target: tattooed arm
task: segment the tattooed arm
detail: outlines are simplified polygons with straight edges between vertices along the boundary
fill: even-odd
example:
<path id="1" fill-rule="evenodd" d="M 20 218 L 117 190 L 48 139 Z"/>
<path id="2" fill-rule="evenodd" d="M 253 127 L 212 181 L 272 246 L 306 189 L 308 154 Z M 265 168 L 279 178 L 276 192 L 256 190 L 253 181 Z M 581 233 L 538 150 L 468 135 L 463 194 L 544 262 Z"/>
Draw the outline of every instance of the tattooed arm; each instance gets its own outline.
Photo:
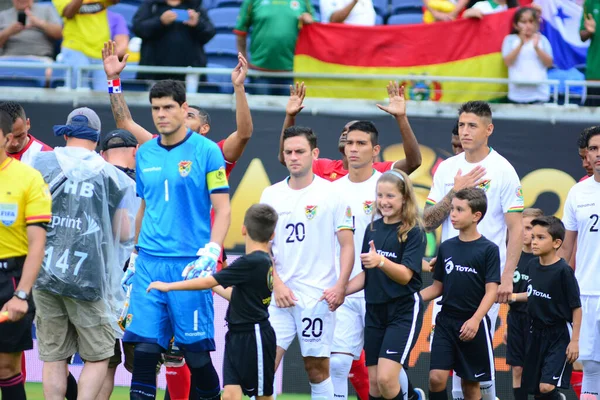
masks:
<path id="1" fill-rule="evenodd" d="M 441 201 L 433 205 L 429 204 L 425 206 L 423 218 L 424 226 L 426 231 L 429 232 L 433 231 L 439 227 L 445 219 L 449 216 L 451 209 L 451 201 L 455 193 L 454 188 L 447 193 Z"/>
<path id="2" fill-rule="evenodd" d="M 110 99 L 111 107 L 116 124 L 118 128 L 127 130 L 135 136 L 140 145 L 151 139 L 153 135 L 134 121 L 125 100 L 123 93 L 110 93 Z M 108 80 L 112 80 L 119 79 L 120 74 L 125 67 L 128 56 L 126 53 L 121 62 L 116 53 L 116 43 L 111 41 L 104 44 L 102 56 L 105 72 Z"/>

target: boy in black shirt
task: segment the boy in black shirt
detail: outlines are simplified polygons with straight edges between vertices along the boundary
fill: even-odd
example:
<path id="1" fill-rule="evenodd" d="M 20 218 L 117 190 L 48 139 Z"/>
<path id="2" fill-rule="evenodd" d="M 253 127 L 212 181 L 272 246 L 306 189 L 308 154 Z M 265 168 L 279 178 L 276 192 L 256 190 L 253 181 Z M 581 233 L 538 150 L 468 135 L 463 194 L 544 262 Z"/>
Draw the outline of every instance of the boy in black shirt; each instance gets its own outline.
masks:
<path id="1" fill-rule="evenodd" d="M 492 329 L 487 313 L 495 302 L 500 281 L 500 259 L 498 246 L 481 235 L 477 229 L 477 225 L 485 215 L 487 208 L 487 199 L 484 191 L 476 188 L 469 188 L 458 191 L 453 199 L 450 217 L 453 227 L 459 231 L 459 236 L 443 242 L 439 249 L 434 274 L 434 281 L 431 286 L 421 291 L 423 300 L 428 301 L 442 295 L 442 308 L 436 319 L 436 328 L 431 347 L 431 358 L 429 382 L 430 387 L 429 400 L 447 400 L 446 384 L 450 371 L 454 370 L 462 380 L 462 387 L 465 400 L 479 400 L 481 396 L 479 382 L 493 380 L 495 371 L 492 341 Z"/>
<path id="2" fill-rule="evenodd" d="M 223 380 L 224 390 L 222 398 L 229 400 L 242 398 L 243 394 L 256 397 L 261 400 L 272 399 L 275 368 L 276 338 L 269 321 L 268 307 L 271 299 L 273 281 L 272 276 L 273 267 L 269 251 L 269 241 L 273 238 L 278 216 L 273 208 L 265 204 L 255 204 L 246 211 L 242 233 L 245 237 L 246 255 L 239 258 L 228 267 L 210 276 L 172 283 L 152 282 L 147 290 L 155 289 L 165 293 L 174 290 L 200 290 L 214 288 L 216 292 L 230 301 L 226 315 L 229 331 L 226 336 L 223 366 Z"/>
<path id="3" fill-rule="evenodd" d="M 573 271 L 566 262 L 555 254 L 562 244 L 565 234 L 565 227 L 557 217 L 550 216 L 537 218 L 532 221 L 533 230 L 532 243 L 533 254 L 540 257 L 529 262 L 529 283 L 526 293 L 512 294 L 512 301 L 527 301 L 527 309 L 532 321 L 523 371 L 523 386 L 538 399 L 549 400 L 559 400 L 558 388 L 568 388 L 572 369 L 572 364 L 579 357 L 579 336 L 582 314 L 579 287 Z"/>
<path id="4" fill-rule="evenodd" d="M 527 389 L 521 386 L 521 381 L 524 362 L 527 339 L 530 329 L 530 319 L 527 313 L 527 305 L 519 302 L 511 302 L 509 312 L 507 318 L 507 323 L 508 327 L 507 331 L 506 342 L 507 346 L 506 357 L 507 364 L 512 367 L 513 387 L 513 392 L 515 400 L 527 400 Z M 527 291 L 529 276 L 528 262 L 537 257 L 533 255 L 531 246 L 532 238 L 532 220 L 539 217 L 543 216 L 543 211 L 536 208 L 526 208 L 522 214 L 523 236 L 523 243 L 522 252 L 515 271 L 513 279 L 513 293 L 521 293 Z"/>

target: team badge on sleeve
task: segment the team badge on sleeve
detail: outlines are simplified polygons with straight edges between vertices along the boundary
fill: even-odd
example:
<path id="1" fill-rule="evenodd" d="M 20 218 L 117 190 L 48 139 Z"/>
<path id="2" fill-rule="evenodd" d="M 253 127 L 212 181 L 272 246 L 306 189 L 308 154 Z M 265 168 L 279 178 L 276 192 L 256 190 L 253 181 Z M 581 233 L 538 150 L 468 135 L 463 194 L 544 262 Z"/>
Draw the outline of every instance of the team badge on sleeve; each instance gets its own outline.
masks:
<path id="1" fill-rule="evenodd" d="M 373 210 L 373 201 L 368 201 L 368 200 L 363 203 L 363 210 L 366 215 L 371 215 Z"/>
<path id="2" fill-rule="evenodd" d="M 316 215 L 317 207 L 316 205 L 313 206 L 311 205 L 305 207 L 305 213 L 306 217 L 308 220 L 312 220 Z"/>
<path id="3" fill-rule="evenodd" d="M 182 177 L 187 177 L 191 171 L 192 163 L 192 161 L 180 161 L 178 165 L 178 168 L 179 172 Z"/>
<path id="4" fill-rule="evenodd" d="M 516 190 L 516 194 L 517 198 L 521 199 L 521 200 L 523 199 L 523 195 L 522 188 L 520 185 Z"/>

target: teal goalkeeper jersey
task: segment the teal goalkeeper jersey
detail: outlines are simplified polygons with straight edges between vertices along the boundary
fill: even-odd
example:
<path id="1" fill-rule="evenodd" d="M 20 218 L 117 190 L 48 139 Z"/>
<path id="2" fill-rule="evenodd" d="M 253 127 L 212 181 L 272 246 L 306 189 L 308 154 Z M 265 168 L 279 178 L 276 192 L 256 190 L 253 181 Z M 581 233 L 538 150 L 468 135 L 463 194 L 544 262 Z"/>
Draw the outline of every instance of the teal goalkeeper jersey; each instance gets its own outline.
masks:
<path id="1" fill-rule="evenodd" d="M 145 211 L 138 241 L 138 248 L 153 256 L 162 257 L 195 257 L 198 250 L 210 241 L 211 223 L 211 206 L 210 193 L 228 193 L 229 189 L 225 171 L 225 161 L 217 144 L 203 136 L 188 131 L 186 138 L 176 145 L 167 147 L 160 144 L 160 136 L 140 146 L 136 156 L 136 173 L 137 193 L 145 202 Z"/>

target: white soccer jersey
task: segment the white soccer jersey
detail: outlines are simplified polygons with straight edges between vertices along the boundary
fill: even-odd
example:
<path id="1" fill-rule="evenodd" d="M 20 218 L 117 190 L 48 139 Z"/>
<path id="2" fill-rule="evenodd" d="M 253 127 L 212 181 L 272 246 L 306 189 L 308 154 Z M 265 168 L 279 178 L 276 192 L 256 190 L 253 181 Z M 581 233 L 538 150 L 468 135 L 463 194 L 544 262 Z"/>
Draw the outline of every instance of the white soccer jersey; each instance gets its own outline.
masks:
<path id="1" fill-rule="evenodd" d="M 360 258 L 365 232 L 372 220 L 373 215 L 377 219 L 381 218 L 376 214 L 376 188 L 377 182 L 382 173 L 375 170 L 373 174 L 368 180 L 358 183 L 352 182 L 347 175 L 332 183 L 336 194 L 346 201 L 351 209 L 353 218 L 354 234 L 355 259 L 351 279 L 362 271 L 362 264 Z M 339 277 L 340 270 L 339 259 L 340 247 L 337 243 L 336 271 Z M 362 290 L 348 297 L 360 297 L 364 298 L 364 292 Z"/>
<path id="2" fill-rule="evenodd" d="M 575 185 L 570 190 L 564 207 L 563 222 L 567 230 L 577 232 L 577 245 L 575 274 L 579 284 L 581 295 L 600 295 L 600 286 L 597 281 L 600 270 L 600 182 L 596 181 L 593 176 Z"/>
<path id="3" fill-rule="evenodd" d="M 335 267 L 337 232 L 346 229 L 352 229 L 352 210 L 334 190 L 331 183 L 315 175 L 313 182 L 304 189 L 294 190 L 289 187 L 287 179 L 265 189 L 261 197 L 261 203 L 270 204 L 277 212 L 279 217 L 272 246 L 276 271 L 281 279 L 289 288 L 320 299 L 324 289 L 331 287 L 337 282 Z"/>
<path id="4" fill-rule="evenodd" d="M 445 195 L 454 187 L 454 178 L 460 168 L 462 175 L 466 174 L 479 165 L 485 168 L 486 172 L 482 182 L 478 187 L 485 190 L 487 198 L 487 212 L 478 226 L 479 232 L 500 247 L 501 269 L 504 270 L 506 259 L 506 250 L 507 228 L 504 217 L 504 213 L 523 212 L 523 196 L 519 178 L 514 168 L 507 160 L 494 150 L 490 148 L 490 152 L 480 163 L 470 163 L 465 160 L 465 152 L 442 161 L 437 169 L 433 179 L 433 185 L 427 200 L 427 204 L 434 204 L 442 200 Z M 458 236 L 458 230 L 454 229 L 448 216 L 442 223 L 442 241 Z"/>

